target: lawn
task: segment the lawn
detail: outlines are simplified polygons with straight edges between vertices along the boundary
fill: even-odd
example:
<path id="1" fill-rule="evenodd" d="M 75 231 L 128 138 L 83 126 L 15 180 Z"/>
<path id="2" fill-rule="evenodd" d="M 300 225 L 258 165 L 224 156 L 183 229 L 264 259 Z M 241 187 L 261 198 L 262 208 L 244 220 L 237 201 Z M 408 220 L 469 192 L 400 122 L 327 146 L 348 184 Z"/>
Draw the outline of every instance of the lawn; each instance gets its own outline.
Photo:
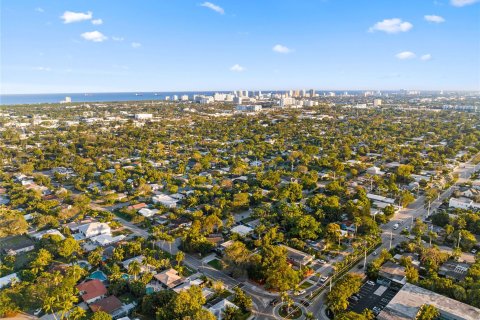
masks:
<path id="1" fill-rule="evenodd" d="M 221 261 L 218 259 L 214 259 L 210 261 L 207 264 L 218 270 L 222 270 L 223 268 Z"/>
<path id="2" fill-rule="evenodd" d="M 306 289 L 312 286 L 312 284 L 310 282 L 306 281 L 304 282 L 300 285 L 300 289 Z"/>

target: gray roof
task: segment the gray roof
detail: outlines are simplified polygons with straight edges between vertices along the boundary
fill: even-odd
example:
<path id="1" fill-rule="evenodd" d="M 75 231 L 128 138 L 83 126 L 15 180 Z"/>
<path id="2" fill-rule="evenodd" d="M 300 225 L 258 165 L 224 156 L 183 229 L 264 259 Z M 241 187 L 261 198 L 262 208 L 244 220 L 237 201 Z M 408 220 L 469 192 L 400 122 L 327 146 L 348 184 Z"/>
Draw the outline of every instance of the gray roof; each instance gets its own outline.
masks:
<path id="1" fill-rule="evenodd" d="M 377 317 L 378 320 L 406 320 L 415 319 L 418 312 L 423 305 L 427 304 L 436 307 L 440 312 L 442 314 L 452 320 L 476 320 L 480 319 L 480 309 L 474 307 L 431 291 L 414 285 L 409 283 L 407 283 L 395 296 L 385 308 Z"/>

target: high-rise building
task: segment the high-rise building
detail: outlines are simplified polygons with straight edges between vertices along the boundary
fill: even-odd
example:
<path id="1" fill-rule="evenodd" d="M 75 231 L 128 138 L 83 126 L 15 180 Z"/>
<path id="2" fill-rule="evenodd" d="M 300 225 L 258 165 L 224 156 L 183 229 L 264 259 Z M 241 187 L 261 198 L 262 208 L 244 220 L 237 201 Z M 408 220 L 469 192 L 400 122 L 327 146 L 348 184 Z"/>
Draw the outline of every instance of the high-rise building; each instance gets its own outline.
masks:
<path id="1" fill-rule="evenodd" d="M 315 89 L 311 89 L 309 90 L 310 96 L 311 97 L 315 97 L 316 94 Z"/>

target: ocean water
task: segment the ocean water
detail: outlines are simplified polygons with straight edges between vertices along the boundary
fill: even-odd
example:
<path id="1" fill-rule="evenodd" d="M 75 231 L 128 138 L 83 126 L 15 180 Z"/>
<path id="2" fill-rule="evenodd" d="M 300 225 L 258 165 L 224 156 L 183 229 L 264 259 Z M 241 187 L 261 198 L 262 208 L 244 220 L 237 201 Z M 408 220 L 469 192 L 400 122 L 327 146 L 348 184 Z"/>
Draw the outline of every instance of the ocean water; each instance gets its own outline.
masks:
<path id="1" fill-rule="evenodd" d="M 191 99 L 195 93 L 196 94 L 212 95 L 216 92 L 224 93 L 221 91 L 217 91 L 213 92 L 128 92 L 106 93 L 69 93 L 47 94 L 4 94 L 0 95 L 0 105 L 40 104 L 48 104 L 50 103 L 57 104 L 61 101 L 65 100 L 65 97 L 71 97 L 72 103 L 93 102 L 103 102 L 126 101 L 154 101 L 165 100 L 166 95 L 171 97 L 176 94 L 179 97 L 186 94 Z"/>

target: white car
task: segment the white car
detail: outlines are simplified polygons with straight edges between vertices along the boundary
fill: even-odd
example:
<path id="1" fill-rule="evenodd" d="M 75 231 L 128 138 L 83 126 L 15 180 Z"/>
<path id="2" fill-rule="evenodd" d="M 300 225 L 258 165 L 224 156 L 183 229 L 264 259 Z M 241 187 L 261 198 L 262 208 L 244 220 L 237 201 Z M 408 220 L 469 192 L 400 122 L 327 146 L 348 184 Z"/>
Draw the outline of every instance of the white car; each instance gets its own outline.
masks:
<path id="1" fill-rule="evenodd" d="M 324 283 L 328 280 L 328 277 L 326 276 L 324 276 L 320 278 L 320 280 L 323 284 Z"/>
<path id="2" fill-rule="evenodd" d="M 393 230 L 397 230 L 399 228 L 399 224 L 397 223 L 393 225 Z"/>
<path id="3" fill-rule="evenodd" d="M 294 294 L 296 296 L 302 295 L 306 293 L 306 291 L 302 289 L 303 290 L 295 291 Z"/>

